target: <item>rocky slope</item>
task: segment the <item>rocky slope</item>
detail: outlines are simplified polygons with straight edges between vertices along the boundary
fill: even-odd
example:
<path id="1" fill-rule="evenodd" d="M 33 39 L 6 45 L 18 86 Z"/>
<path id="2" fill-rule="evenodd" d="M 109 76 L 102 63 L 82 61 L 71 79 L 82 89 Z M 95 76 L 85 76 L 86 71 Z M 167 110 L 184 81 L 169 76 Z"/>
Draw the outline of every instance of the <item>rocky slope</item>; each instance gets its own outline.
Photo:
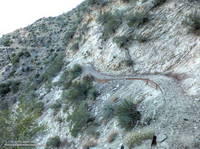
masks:
<path id="1" fill-rule="evenodd" d="M 175 1 L 170 0 L 89 0 L 84 2 L 72 11 L 57 17 L 43 18 L 29 26 L 3 36 L 0 40 L 0 94 L 1 98 L 0 113 L 0 132 L 1 136 L 0 141 L 8 149 L 9 141 L 30 141 L 43 146 L 37 146 L 38 149 L 50 148 L 71 149 L 121 149 L 125 148 L 146 149 L 150 148 L 165 149 L 200 149 L 200 95 L 199 91 L 200 71 L 199 31 L 200 25 L 198 11 L 200 5 L 198 1 L 179 0 Z"/>

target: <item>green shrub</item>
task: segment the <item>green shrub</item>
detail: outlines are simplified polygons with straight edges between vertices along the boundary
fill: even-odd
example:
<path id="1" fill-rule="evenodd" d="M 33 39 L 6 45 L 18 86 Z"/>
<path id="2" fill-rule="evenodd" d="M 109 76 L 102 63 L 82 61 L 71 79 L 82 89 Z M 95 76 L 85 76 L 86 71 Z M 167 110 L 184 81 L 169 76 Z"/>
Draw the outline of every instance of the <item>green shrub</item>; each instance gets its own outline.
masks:
<path id="1" fill-rule="evenodd" d="M 87 107 L 86 105 L 82 103 L 83 104 L 81 104 L 75 108 L 75 109 L 72 113 L 68 115 L 67 120 L 69 123 L 70 128 L 70 132 L 73 137 L 77 137 L 78 134 L 82 131 L 83 131 L 83 129 L 87 127 L 87 122 L 88 124 L 89 119 L 91 119 L 91 116 L 88 110 L 87 111 Z"/>
<path id="2" fill-rule="evenodd" d="M 84 80 L 82 81 L 77 81 L 72 83 L 68 90 L 64 91 L 62 97 L 62 99 L 69 101 L 72 103 L 76 103 L 77 101 L 81 101 L 86 99 L 90 97 L 91 98 L 95 98 L 97 95 L 97 93 L 95 89 L 94 89 L 91 81 Z"/>
<path id="3" fill-rule="evenodd" d="M 187 15 L 184 21 L 182 22 L 186 25 L 189 26 L 191 31 L 195 31 L 200 29 L 200 15 L 198 11 L 196 10 L 192 11 L 188 16 Z"/>
<path id="4" fill-rule="evenodd" d="M 143 24 L 148 21 L 148 14 L 147 14 L 143 12 L 135 12 L 135 13 L 127 15 L 126 18 L 127 24 L 129 27 L 138 26 L 142 24 Z"/>
<path id="5" fill-rule="evenodd" d="M 130 42 L 128 41 L 130 41 L 130 37 L 124 36 L 118 36 L 113 39 L 113 40 L 117 45 L 119 48 L 126 47 L 127 47 Z"/>
<path id="6" fill-rule="evenodd" d="M 122 128 L 129 129 L 133 128 L 137 123 L 140 120 L 141 116 L 139 112 L 138 112 L 136 108 L 137 108 L 136 105 L 131 102 L 131 101 L 126 100 L 122 102 L 122 103 L 117 106 L 116 110 L 116 114 L 119 124 Z"/>
<path id="7" fill-rule="evenodd" d="M 49 65 L 43 75 L 44 80 L 49 81 L 51 81 L 53 77 L 55 77 L 58 72 L 60 72 L 60 70 L 61 70 L 64 63 L 63 61 L 64 57 L 64 53 L 61 53 L 57 55 L 54 59 Z"/>
<path id="8" fill-rule="evenodd" d="M 103 33 L 103 37 L 102 35 L 103 40 L 107 40 L 111 34 L 115 33 L 119 26 L 121 25 L 122 21 L 122 15 L 120 13 L 116 12 L 113 14 L 109 12 L 107 12 L 103 14 L 98 17 L 97 22 L 103 25 L 104 28 Z"/>
<path id="9" fill-rule="evenodd" d="M 61 141 L 59 136 L 55 136 L 55 137 L 48 138 L 47 142 L 46 143 L 46 149 L 59 148 L 61 144 Z"/>

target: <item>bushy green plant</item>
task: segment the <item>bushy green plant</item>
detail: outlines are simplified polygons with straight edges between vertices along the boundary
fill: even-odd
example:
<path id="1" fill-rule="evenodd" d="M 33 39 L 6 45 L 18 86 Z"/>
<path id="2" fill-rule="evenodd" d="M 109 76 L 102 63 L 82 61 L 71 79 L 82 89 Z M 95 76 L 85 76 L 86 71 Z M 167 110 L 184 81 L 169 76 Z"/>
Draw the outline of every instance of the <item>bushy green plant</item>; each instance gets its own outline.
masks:
<path id="1" fill-rule="evenodd" d="M 117 106 L 116 110 L 116 114 L 119 124 L 122 128 L 129 129 L 133 128 L 140 119 L 141 117 L 140 113 L 137 110 L 137 106 L 130 101 L 128 100 L 124 100 L 122 103 Z"/>
<path id="2" fill-rule="evenodd" d="M 61 70 L 64 63 L 63 61 L 64 57 L 64 53 L 61 53 L 57 55 L 54 59 L 49 65 L 43 75 L 44 80 L 52 81 L 50 80 L 54 77 L 55 77 L 58 72 L 60 72 L 60 70 Z"/>
<path id="3" fill-rule="evenodd" d="M 115 33 L 115 32 L 120 25 L 121 25 L 122 21 L 122 15 L 118 12 L 116 12 L 113 14 L 109 12 L 105 12 L 105 13 L 99 16 L 97 20 L 97 22 L 98 22 L 103 25 L 104 29 L 103 32 L 103 36 L 101 37 L 105 40 L 109 38 L 108 37 L 112 34 Z"/>
<path id="4" fill-rule="evenodd" d="M 59 136 L 55 136 L 55 137 L 48 138 L 47 142 L 46 143 L 46 148 L 44 149 L 50 149 L 59 148 L 61 144 L 61 141 Z"/>
<path id="5" fill-rule="evenodd" d="M 148 21 L 148 14 L 143 12 L 137 12 L 130 14 L 126 16 L 127 25 L 130 27 L 142 25 L 140 24 L 143 24 Z"/>
<path id="6" fill-rule="evenodd" d="M 183 22 L 184 24 L 190 27 L 190 30 L 195 31 L 200 29 L 200 16 L 199 11 L 195 10 L 193 11 L 188 15 L 186 17 L 184 21 Z"/>
<path id="7" fill-rule="evenodd" d="M 69 89 L 63 92 L 62 98 L 65 100 L 69 101 L 73 103 L 75 103 L 75 102 L 84 100 L 89 97 L 94 98 L 97 96 L 96 91 L 93 87 L 92 82 L 87 80 L 83 80 L 81 81 L 77 81 L 72 83 Z"/>
<path id="8" fill-rule="evenodd" d="M 83 129 L 87 127 L 87 122 L 88 124 L 89 119 L 91 119 L 91 116 L 88 110 L 87 111 L 87 106 L 83 103 L 81 104 L 75 108 L 75 109 L 72 113 L 68 115 L 67 120 L 69 123 L 71 135 L 74 137 L 78 137 L 77 136 Z"/>

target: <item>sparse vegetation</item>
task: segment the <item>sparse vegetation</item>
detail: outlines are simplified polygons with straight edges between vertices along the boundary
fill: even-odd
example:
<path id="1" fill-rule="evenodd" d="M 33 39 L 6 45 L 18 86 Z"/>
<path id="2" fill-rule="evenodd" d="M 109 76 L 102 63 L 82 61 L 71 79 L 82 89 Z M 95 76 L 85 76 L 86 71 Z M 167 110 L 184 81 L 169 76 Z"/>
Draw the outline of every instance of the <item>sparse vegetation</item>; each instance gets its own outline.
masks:
<path id="1" fill-rule="evenodd" d="M 193 11 L 188 15 L 186 17 L 183 23 L 188 26 L 189 26 L 190 30 L 194 32 L 200 29 L 200 16 L 199 11 L 195 10 Z"/>
<path id="2" fill-rule="evenodd" d="M 137 110 L 137 106 L 130 101 L 129 100 L 125 100 L 117 106 L 116 111 L 116 115 L 119 122 L 119 124 L 122 128 L 129 129 L 133 128 L 137 123 L 140 120 L 141 116 L 139 112 Z"/>
<path id="3" fill-rule="evenodd" d="M 107 40 L 110 35 L 116 32 L 117 28 L 121 25 L 122 21 L 122 15 L 118 12 L 116 12 L 113 14 L 109 12 L 105 12 L 105 13 L 100 15 L 98 18 L 97 22 L 103 25 L 104 28 L 103 33 L 103 37 L 102 35 L 103 40 Z"/>
<path id="4" fill-rule="evenodd" d="M 55 137 L 48 138 L 47 142 L 46 143 L 46 148 L 45 149 L 59 148 L 61 144 L 61 141 L 59 136 L 55 136 Z"/>
<path id="5" fill-rule="evenodd" d="M 146 128 L 141 129 L 143 130 L 134 131 L 128 134 L 125 139 L 125 143 L 130 149 L 137 145 L 139 145 L 145 140 L 152 139 L 154 134 L 154 131 L 150 129 Z"/>
<path id="6" fill-rule="evenodd" d="M 86 105 L 83 103 L 78 106 L 74 108 L 76 109 L 72 112 L 72 113 L 68 115 L 67 120 L 69 123 L 70 131 L 72 136 L 75 137 L 79 134 L 79 132 L 83 130 L 83 129 L 87 127 L 87 124 L 88 122 L 91 118 L 91 116 L 88 110 Z"/>

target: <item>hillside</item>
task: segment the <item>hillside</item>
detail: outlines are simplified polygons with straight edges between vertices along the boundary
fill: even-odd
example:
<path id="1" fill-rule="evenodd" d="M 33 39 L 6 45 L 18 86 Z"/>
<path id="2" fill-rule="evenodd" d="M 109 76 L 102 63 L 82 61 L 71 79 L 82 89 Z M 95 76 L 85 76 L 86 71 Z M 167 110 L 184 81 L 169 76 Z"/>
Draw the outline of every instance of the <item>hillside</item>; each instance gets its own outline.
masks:
<path id="1" fill-rule="evenodd" d="M 56 17 L 42 18 L 31 25 L 0 37 L 0 139 L 1 149 L 18 149 L 22 147 L 7 147 L 15 141 L 28 141 L 41 146 L 25 148 L 48 149 L 136 149 L 200 149 L 200 143 L 200 49 L 200 17 L 199 12 L 200 2 L 192 0 L 86 0 L 76 8 L 69 12 Z"/>

